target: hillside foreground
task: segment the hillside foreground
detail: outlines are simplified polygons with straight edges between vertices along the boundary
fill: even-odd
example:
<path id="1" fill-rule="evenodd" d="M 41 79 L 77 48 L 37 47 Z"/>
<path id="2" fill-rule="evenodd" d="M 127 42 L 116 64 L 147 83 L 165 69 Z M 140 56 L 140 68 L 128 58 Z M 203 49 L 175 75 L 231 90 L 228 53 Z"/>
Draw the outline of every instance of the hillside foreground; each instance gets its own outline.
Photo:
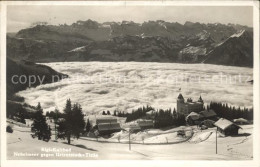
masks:
<path id="1" fill-rule="evenodd" d="M 63 160 L 67 159 L 96 160 L 119 160 L 123 159 L 128 160 L 128 159 L 139 160 L 214 160 L 249 160 L 253 158 L 253 140 L 252 135 L 253 129 L 253 125 L 242 125 L 242 129 L 239 130 L 239 136 L 233 137 L 222 137 L 218 136 L 218 152 L 216 155 L 216 146 L 215 129 L 210 129 L 201 131 L 195 129 L 192 138 L 188 141 L 176 144 L 155 144 L 151 145 L 135 144 L 131 144 L 131 150 L 129 150 L 129 145 L 127 144 L 92 141 L 80 138 L 72 140 L 72 145 L 68 145 L 65 140 L 58 140 L 56 143 L 53 139 L 47 142 L 32 138 L 30 134 L 30 129 L 26 127 L 13 126 L 14 133 L 7 133 L 7 159 L 12 160 L 33 160 L 37 159 L 42 160 Z M 70 151 L 66 152 L 53 152 L 51 151 L 47 152 L 42 149 L 54 149 L 66 149 Z M 55 153 L 61 153 L 59 155 Z M 54 138 L 53 134 L 52 138 Z M 74 155 L 67 155 L 72 154 Z"/>

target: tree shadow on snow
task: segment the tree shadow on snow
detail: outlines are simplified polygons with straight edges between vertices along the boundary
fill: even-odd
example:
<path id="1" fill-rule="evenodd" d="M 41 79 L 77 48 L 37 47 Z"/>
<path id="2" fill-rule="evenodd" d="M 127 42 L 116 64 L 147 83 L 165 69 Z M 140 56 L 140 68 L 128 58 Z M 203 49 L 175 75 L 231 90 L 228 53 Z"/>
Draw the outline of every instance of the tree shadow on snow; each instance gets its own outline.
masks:
<path id="1" fill-rule="evenodd" d="M 92 151 L 98 151 L 94 149 L 93 148 L 89 148 L 84 145 L 80 144 L 69 144 L 66 142 L 61 142 L 64 144 L 77 147 L 81 148 Z"/>
<path id="2" fill-rule="evenodd" d="M 246 137 L 252 135 L 249 133 L 240 133 L 242 134 L 232 135 L 230 136 L 232 137 Z"/>
<path id="3" fill-rule="evenodd" d="M 72 146 L 74 146 L 85 149 L 92 151 L 97 151 L 97 150 L 90 148 L 89 148 L 84 145 L 79 144 L 75 145 Z"/>

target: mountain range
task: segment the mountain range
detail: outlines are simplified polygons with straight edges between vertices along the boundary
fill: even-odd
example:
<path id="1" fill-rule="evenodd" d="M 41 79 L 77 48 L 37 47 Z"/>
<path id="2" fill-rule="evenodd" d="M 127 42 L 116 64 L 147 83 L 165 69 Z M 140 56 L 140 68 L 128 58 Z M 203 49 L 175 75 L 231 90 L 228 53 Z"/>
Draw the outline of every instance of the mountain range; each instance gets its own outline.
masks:
<path id="1" fill-rule="evenodd" d="M 250 27 L 232 24 L 207 24 L 187 22 L 184 25 L 176 22 L 168 22 L 160 20 L 141 23 L 136 23 L 132 21 L 112 22 L 99 23 L 92 20 L 78 21 L 70 25 L 39 25 L 21 30 L 14 35 L 7 35 L 7 57 L 16 60 L 26 60 L 36 62 L 78 61 L 127 61 L 150 62 L 165 62 L 188 63 L 205 63 L 234 66 L 253 67 L 253 29 Z"/>

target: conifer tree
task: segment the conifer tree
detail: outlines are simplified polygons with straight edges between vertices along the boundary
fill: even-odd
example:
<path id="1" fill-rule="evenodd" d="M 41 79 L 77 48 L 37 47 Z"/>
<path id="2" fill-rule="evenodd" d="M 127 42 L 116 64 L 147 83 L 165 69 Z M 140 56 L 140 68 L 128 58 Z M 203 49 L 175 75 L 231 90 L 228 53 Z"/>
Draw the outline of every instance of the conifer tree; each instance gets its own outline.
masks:
<path id="1" fill-rule="evenodd" d="M 86 132 L 89 132 L 90 131 L 92 126 L 91 125 L 89 119 L 87 121 L 86 128 Z"/>
<path id="2" fill-rule="evenodd" d="M 80 135 L 80 134 L 84 132 L 85 126 L 84 114 L 82 113 L 82 109 L 80 105 L 80 104 L 77 103 L 73 105 L 72 112 L 73 112 L 72 114 L 73 118 L 72 131 L 72 135 L 78 139 Z"/>
<path id="3" fill-rule="evenodd" d="M 64 120 L 59 122 L 58 125 L 59 125 L 58 130 L 58 138 L 65 139 L 65 137 L 70 145 L 71 141 L 71 137 L 75 137 L 78 139 L 81 133 L 83 133 L 85 126 L 84 115 L 83 115 L 81 106 L 78 104 L 77 103 L 72 106 L 74 107 L 72 107 L 70 99 L 68 99 L 66 103 L 66 105 L 64 109 Z"/>
<path id="4" fill-rule="evenodd" d="M 26 110 L 23 108 L 21 108 L 18 113 L 19 121 L 20 122 L 24 124 L 26 124 L 25 118 Z"/>
<path id="5" fill-rule="evenodd" d="M 114 110 L 113 116 L 117 116 L 117 112 L 118 111 Z"/>
<path id="6" fill-rule="evenodd" d="M 64 111 L 64 120 L 58 122 L 58 135 L 57 137 L 61 139 L 63 139 L 67 138 L 68 144 L 70 144 L 71 133 L 72 127 L 72 110 L 71 101 L 69 98 L 66 102 L 66 103 L 65 107 L 63 111 Z"/>
<path id="7" fill-rule="evenodd" d="M 51 130 L 49 126 L 47 125 L 45 116 L 43 115 L 43 111 L 40 104 L 39 102 L 36 108 L 36 112 L 34 116 L 33 123 L 31 129 L 31 130 L 34 134 L 34 136 L 37 136 L 39 140 L 43 139 L 44 141 L 45 139 L 49 140 L 51 136 Z"/>

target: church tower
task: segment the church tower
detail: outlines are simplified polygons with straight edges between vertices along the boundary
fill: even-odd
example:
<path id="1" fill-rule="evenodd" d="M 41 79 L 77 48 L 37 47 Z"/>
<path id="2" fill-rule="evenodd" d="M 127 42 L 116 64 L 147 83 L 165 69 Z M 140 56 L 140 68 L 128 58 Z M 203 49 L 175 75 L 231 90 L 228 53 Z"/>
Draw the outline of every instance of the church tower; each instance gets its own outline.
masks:
<path id="1" fill-rule="evenodd" d="M 204 103 L 204 102 L 201 97 L 201 95 L 198 100 L 198 102 Z"/>
<path id="2" fill-rule="evenodd" d="M 181 112 L 182 109 L 181 109 L 184 103 L 184 99 L 181 93 L 178 95 L 177 102 L 177 112 Z"/>

